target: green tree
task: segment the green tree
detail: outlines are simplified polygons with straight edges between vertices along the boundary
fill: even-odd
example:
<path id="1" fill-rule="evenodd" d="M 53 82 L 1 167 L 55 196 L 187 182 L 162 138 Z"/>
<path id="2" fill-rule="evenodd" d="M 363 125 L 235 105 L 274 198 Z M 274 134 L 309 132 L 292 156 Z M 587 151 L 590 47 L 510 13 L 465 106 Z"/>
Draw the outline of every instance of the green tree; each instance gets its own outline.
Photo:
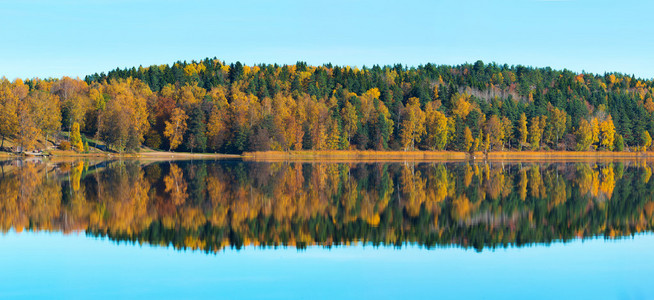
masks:
<path id="1" fill-rule="evenodd" d="M 619 152 L 624 150 L 624 140 L 621 134 L 616 134 L 614 145 L 614 150 Z"/>

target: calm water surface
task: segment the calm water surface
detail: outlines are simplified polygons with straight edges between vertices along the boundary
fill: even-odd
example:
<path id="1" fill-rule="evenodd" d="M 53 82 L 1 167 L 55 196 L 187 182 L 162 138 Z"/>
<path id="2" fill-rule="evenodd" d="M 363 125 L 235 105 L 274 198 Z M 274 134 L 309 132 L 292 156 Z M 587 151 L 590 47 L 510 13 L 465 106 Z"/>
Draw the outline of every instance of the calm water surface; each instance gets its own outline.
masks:
<path id="1" fill-rule="evenodd" d="M 8 161 L 0 163 L 0 267 L 0 298 L 134 298 L 153 297 L 176 298 L 304 298 L 373 298 L 504 299 L 508 298 L 575 299 L 653 299 L 654 293 L 651 277 L 654 272 L 654 183 L 651 163 L 635 161 L 544 163 L 525 162 L 387 163 L 322 163 L 215 161 L 150 162 L 146 161 Z"/>

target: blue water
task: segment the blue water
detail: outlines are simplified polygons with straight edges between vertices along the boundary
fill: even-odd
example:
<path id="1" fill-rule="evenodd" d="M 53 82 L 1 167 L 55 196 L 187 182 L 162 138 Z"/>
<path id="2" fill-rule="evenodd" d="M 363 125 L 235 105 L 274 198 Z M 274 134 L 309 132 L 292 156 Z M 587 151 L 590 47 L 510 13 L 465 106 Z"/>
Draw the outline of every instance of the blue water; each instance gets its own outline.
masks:
<path id="1" fill-rule="evenodd" d="M 168 247 L 141 246 L 88 237 L 83 234 L 68 234 L 40 232 L 9 233 L 0 235 L 0 298 L 51 298 L 70 299 L 162 298 L 275 299 L 407 299 L 411 298 L 456 299 L 654 299 L 654 234 L 642 234 L 618 240 L 597 239 L 477 252 L 458 248 L 424 249 L 417 247 L 389 248 L 357 245 L 332 248 L 312 247 L 299 251 L 295 248 L 265 249 L 249 247 L 239 250 L 226 250 L 213 254 L 195 251 L 181 251 Z"/>

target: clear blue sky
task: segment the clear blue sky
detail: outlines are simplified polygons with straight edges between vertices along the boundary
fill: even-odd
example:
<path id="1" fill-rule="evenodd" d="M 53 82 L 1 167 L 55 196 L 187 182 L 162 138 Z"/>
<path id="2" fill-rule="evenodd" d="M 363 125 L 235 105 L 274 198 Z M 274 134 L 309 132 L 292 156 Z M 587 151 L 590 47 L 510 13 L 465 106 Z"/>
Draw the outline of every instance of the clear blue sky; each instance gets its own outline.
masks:
<path id="1" fill-rule="evenodd" d="M 590 0 L 438 1 L 376 1 L 360 0 L 300 1 L 279 0 L 261 1 L 246 0 L 238 1 L 102 0 L 98 1 L 0 0 L 0 75 L 10 78 L 80 76 L 121 67 L 169 63 L 215 56 L 228 62 L 292 64 L 299 60 L 318 65 L 329 62 L 341 65 L 405 64 L 415 66 L 429 62 L 440 64 L 457 64 L 477 61 L 543 66 L 598 73 L 615 71 L 647 78 L 654 78 L 654 1 L 624 1 Z"/>

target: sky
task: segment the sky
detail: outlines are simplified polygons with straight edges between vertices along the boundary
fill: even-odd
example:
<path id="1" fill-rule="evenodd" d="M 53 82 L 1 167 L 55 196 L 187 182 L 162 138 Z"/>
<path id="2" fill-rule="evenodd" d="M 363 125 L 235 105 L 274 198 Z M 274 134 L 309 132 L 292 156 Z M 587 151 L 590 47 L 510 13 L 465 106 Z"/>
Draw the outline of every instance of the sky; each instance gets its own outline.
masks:
<path id="1" fill-rule="evenodd" d="M 502 64 L 547 67 L 590 73 L 619 72 L 642 78 L 654 78 L 654 23 L 651 19 L 654 1 L 580 0 L 546 0 L 468 1 L 442 0 L 420 1 L 318 0 L 308 1 L 272 0 L 207 1 L 141 0 L 59 0 L 0 0 L 0 75 L 11 79 L 18 78 L 80 76 L 133 66 L 172 63 L 179 60 L 198 60 L 208 57 L 216 57 L 227 62 L 293 64 L 301 60 L 313 65 L 329 63 L 359 67 L 400 63 L 409 66 L 431 63 L 440 64 L 458 64 L 480 60 Z"/>

